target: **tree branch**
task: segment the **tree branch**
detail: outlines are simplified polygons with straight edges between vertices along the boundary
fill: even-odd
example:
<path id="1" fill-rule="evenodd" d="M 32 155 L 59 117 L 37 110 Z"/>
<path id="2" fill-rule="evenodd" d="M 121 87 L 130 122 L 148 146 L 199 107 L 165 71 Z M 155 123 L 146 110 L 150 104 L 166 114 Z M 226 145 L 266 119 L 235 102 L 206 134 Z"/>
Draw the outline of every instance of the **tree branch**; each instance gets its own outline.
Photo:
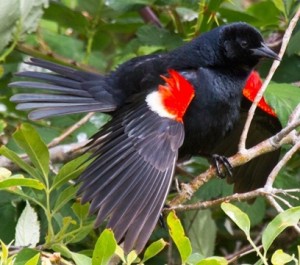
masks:
<path id="1" fill-rule="evenodd" d="M 180 211 L 196 210 L 210 208 L 216 206 L 217 206 L 224 202 L 240 201 L 244 201 L 249 200 L 255 198 L 259 196 L 270 197 L 272 198 L 275 194 L 285 194 L 285 195 L 289 192 L 300 192 L 300 189 L 287 190 L 272 188 L 273 189 L 268 189 L 264 188 L 260 188 L 249 192 L 243 193 L 235 193 L 235 194 L 220 198 L 213 200 L 196 202 L 196 203 L 185 205 L 177 205 L 169 207 L 164 210 L 169 211 L 173 210 Z"/>
<path id="2" fill-rule="evenodd" d="M 241 136 L 239 146 L 239 152 L 242 152 L 241 153 L 246 151 L 246 140 L 253 117 L 258 103 L 261 99 L 274 74 L 276 70 L 280 64 L 280 61 L 274 61 L 270 70 L 261 88 L 257 94 L 254 101 L 249 110 L 247 119 L 245 125 L 244 129 Z M 295 15 L 290 22 L 290 23 L 283 36 L 281 48 L 279 53 L 279 57 L 282 58 L 284 54 L 292 34 L 293 30 L 295 27 L 299 19 L 300 13 L 300 9 L 299 7 Z"/>
<path id="3" fill-rule="evenodd" d="M 81 119 L 76 123 L 67 129 L 59 136 L 53 139 L 47 146 L 49 148 L 53 147 L 57 145 L 61 142 L 67 137 L 84 124 L 89 121 L 89 120 L 94 114 L 94 112 L 91 112 L 87 114 Z"/>

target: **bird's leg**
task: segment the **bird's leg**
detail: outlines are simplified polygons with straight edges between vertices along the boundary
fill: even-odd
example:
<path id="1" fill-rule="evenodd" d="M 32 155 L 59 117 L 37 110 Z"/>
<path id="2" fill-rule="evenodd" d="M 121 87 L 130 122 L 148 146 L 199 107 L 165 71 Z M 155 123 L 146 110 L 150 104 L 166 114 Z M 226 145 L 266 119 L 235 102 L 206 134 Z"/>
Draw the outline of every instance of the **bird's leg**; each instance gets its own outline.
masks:
<path id="1" fill-rule="evenodd" d="M 224 178 L 227 176 L 233 177 L 232 176 L 232 171 L 233 167 L 232 166 L 228 160 L 227 157 L 220 155 L 216 154 L 212 154 L 214 155 L 211 155 L 211 159 L 213 164 L 216 168 L 217 172 L 217 174 L 220 178 Z M 225 168 L 225 171 L 223 172 L 222 173 L 221 168 L 222 164 Z"/>
<path id="2" fill-rule="evenodd" d="M 162 213 L 160 213 L 159 220 L 159 224 L 163 229 L 167 229 L 167 227 L 164 217 Z"/>

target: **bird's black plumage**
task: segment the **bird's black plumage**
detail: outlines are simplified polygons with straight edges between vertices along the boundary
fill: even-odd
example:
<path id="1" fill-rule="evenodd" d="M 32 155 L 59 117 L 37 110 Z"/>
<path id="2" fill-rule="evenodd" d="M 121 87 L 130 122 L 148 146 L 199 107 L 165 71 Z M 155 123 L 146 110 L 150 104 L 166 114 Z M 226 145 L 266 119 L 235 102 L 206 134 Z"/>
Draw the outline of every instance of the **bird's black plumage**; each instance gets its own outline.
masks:
<path id="1" fill-rule="evenodd" d="M 100 132 L 94 135 L 89 145 L 93 153 L 93 161 L 78 179 L 83 202 L 91 201 L 90 211 L 97 214 L 96 227 L 109 216 L 108 227 L 112 228 L 118 240 L 124 240 L 126 252 L 134 249 L 140 252 L 146 243 L 157 221 L 169 188 L 177 158 L 202 153 L 210 153 L 214 147 L 234 126 L 238 121 L 244 83 L 253 68 L 263 56 L 276 59 L 276 54 L 266 47 L 260 34 L 256 29 L 245 23 L 234 23 L 219 27 L 168 53 L 137 57 L 121 65 L 114 71 L 106 75 L 96 75 L 37 59 L 31 59 L 29 63 L 50 70 L 55 73 L 43 73 L 27 72 L 19 73 L 18 76 L 35 79 L 40 81 L 18 81 L 9 85 L 26 89 L 37 88 L 43 90 L 42 94 L 18 94 L 12 97 L 12 101 L 18 103 L 17 109 L 32 110 L 28 116 L 33 120 L 52 116 L 89 111 L 98 111 L 112 113 L 112 120 L 103 127 Z M 192 84 L 194 93 L 190 89 L 187 95 L 182 95 L 187 98 L 186 105 L 192 100 L 183 116 L 177 116 L 180 111 L 174 110 L 170 101 L 177 88 L 184 91 L 189 85 L 182 81 L 183 77 Z M 172 77 L 170 68 L 178 73 Z M 169 76 L 170 83 L 160 75 Z M 180 95 L 175 100 L 182 100 Z M 164 95 L 166 86 L 168 91 Z"/>
<path id="2" fill-rule="evenodd" d="M 241 193 L 257 189 L 264 186 L 268 177 L 272 170 L 279 160 L 280 154 L 280 148 L 272 152 L 264 154 L 253 159 L 244 165 L 234 168 L 232 177 L 228 176 L 228 183 L 234 183 L 234 192 Z M 246 148 L 250 148 L 272 136 L 279 132 L 283 128 L 278 118 L 267 113 L 261 109 L 257 108 L 247 136 Z M 213 152 L 227 157 L 235 154 L 238 150 L 238 145 L 247 117 L 249 109 L 252 103 L 251 101 L 244 97 L 243 98 L 240 113 L 240 117 L 238 121 L 235 125 L 232 131 L 225 136 L 220 142 L 216 144 Z"/>

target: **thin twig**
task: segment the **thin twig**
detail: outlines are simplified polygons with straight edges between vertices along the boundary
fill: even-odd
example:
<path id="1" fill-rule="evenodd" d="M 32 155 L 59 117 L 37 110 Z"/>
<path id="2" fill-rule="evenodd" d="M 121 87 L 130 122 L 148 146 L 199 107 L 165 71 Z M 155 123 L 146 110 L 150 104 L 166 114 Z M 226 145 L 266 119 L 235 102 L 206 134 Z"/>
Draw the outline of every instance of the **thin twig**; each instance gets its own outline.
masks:
<path id="1" fill-rule="evenodd" d="M 267 189 L 271 189 L 275 180 L 275 179 L 279 172 L 283 167 L 299 149 L 300 147 L 300 139 L 298 139 L 298 141 L 283 157 L 277 164 L 273 169 L 270 174 L 265 185 L 266 190 Z"/>
<path id="2" fill-rule="evenodd" d="M 260 188 L 255 190 L 244 193 L 238 193 L 217 199 L 208 201 L 198 202 L 192 204 L 184 205 L 173 205 L 164 210 L 169 211 L 173 210 L 180 211 L 196 210 L 210 208 L 216 206 L 217 206 L 224 202 L 235 201 L 244 201 L 249 200 L 255 198 L 259 196 L 264 196 L 264 197 L 268 196 L 272 197 L 276 194 L 282 194 L 286 195 L 286 193 L 290 191 L 288 190 L 278 189 L 274 188 L 270 189 L 264 188 Z M 296 192 L 300 193 L 300 189 L 297 189 L 292 191 Z"/>
<path id="3" fill-rule="evenodd" d="M 251 253 L 255 252 L 255 249 L 249 244 L 238 251 L 232 254 L 226 256 L 226 260 L 228 261 L 228 264 L 230 264 L 235 261 L 241 257 L 245 256 Z M 259 235 L 252 241 L 257 245 L 261 239 L 262 235 L 262 233 L 257 234 Z M 262 245 L 260 245 L 259 244 L 258 249 L 261 249 L 262 247 Z"/>
<path id="4" fill-rule="evenodd" d="M 53 139 L 47 146 L 49 148 L 53 147 L 59 144 L 60 143 L 67 137 L 84 124 L 90 120 L 90 119 L 94 114 L 94 112 L 91 112 L 87 114 L 81 119 L 76 123 L 63 132 L 60 136 Z"/>
<path id="5" fill-rule="evenodd" d="M 274 74 L 276 70 L 280 64 L 280 61 L 274 61 L 270 70 L 261 88 L 257 94 L 254 101 L 249 110 L 247 119 L 240 139 L 239 148 L 239 152 L 243 153 L 246 149 L 246 141 L 250 126 L 258 103 L 261 99 Z M 279 54 L 279 58 L 282 58 L 290 39 L 293 31 L 299 19 L 300 13 L 300 9 L 299 7 L 295 15 L 290 22 L 289 26 L 286 30 L 282 40 L 282 45 Z"/>
<path id="6" fill-rule="evenodd" d="M 284 211 L 284 210 L 277 202 L 274 197 L 270 196 L 268 196 L 266 197 L 269 203 L 275 208 L 278 213 L 280 213 Z M 293 227 L 298 234 L 300 235 L 300 229 L 299 225 L 297 225 L 293 226 Z"/>

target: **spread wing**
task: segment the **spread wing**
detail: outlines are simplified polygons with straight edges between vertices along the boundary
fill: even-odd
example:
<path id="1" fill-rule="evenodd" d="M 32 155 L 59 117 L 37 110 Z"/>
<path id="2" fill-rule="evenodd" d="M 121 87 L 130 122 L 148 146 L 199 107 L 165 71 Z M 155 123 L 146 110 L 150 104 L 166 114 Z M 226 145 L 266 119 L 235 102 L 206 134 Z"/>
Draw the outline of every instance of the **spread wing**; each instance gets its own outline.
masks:
<path id="1" fill-rule="evenodd" d="M 96 226 L 100 225 L 109 216 L 108 226 L 113 230 L 118 241 L 124 240 L 124 248 L 127 253 L 134 248 L 138 253 L 142 250 L 151 234 L 158 219 L 170 186 L 179 148 L 183 142 L 184 132 L 183 124 L 172 119 L 162 117 L 152 111 L 144 99 L 136 104 L 131 104 L 120 110 L 102 130 L 94 136 L 90 148 L 94 149 L 94 160 L 80 177 L 78 181 L 82 183 L 79 192 L 82 196 L 82 202 L 91 201 L 90 211 L 97 214 Z"/>

